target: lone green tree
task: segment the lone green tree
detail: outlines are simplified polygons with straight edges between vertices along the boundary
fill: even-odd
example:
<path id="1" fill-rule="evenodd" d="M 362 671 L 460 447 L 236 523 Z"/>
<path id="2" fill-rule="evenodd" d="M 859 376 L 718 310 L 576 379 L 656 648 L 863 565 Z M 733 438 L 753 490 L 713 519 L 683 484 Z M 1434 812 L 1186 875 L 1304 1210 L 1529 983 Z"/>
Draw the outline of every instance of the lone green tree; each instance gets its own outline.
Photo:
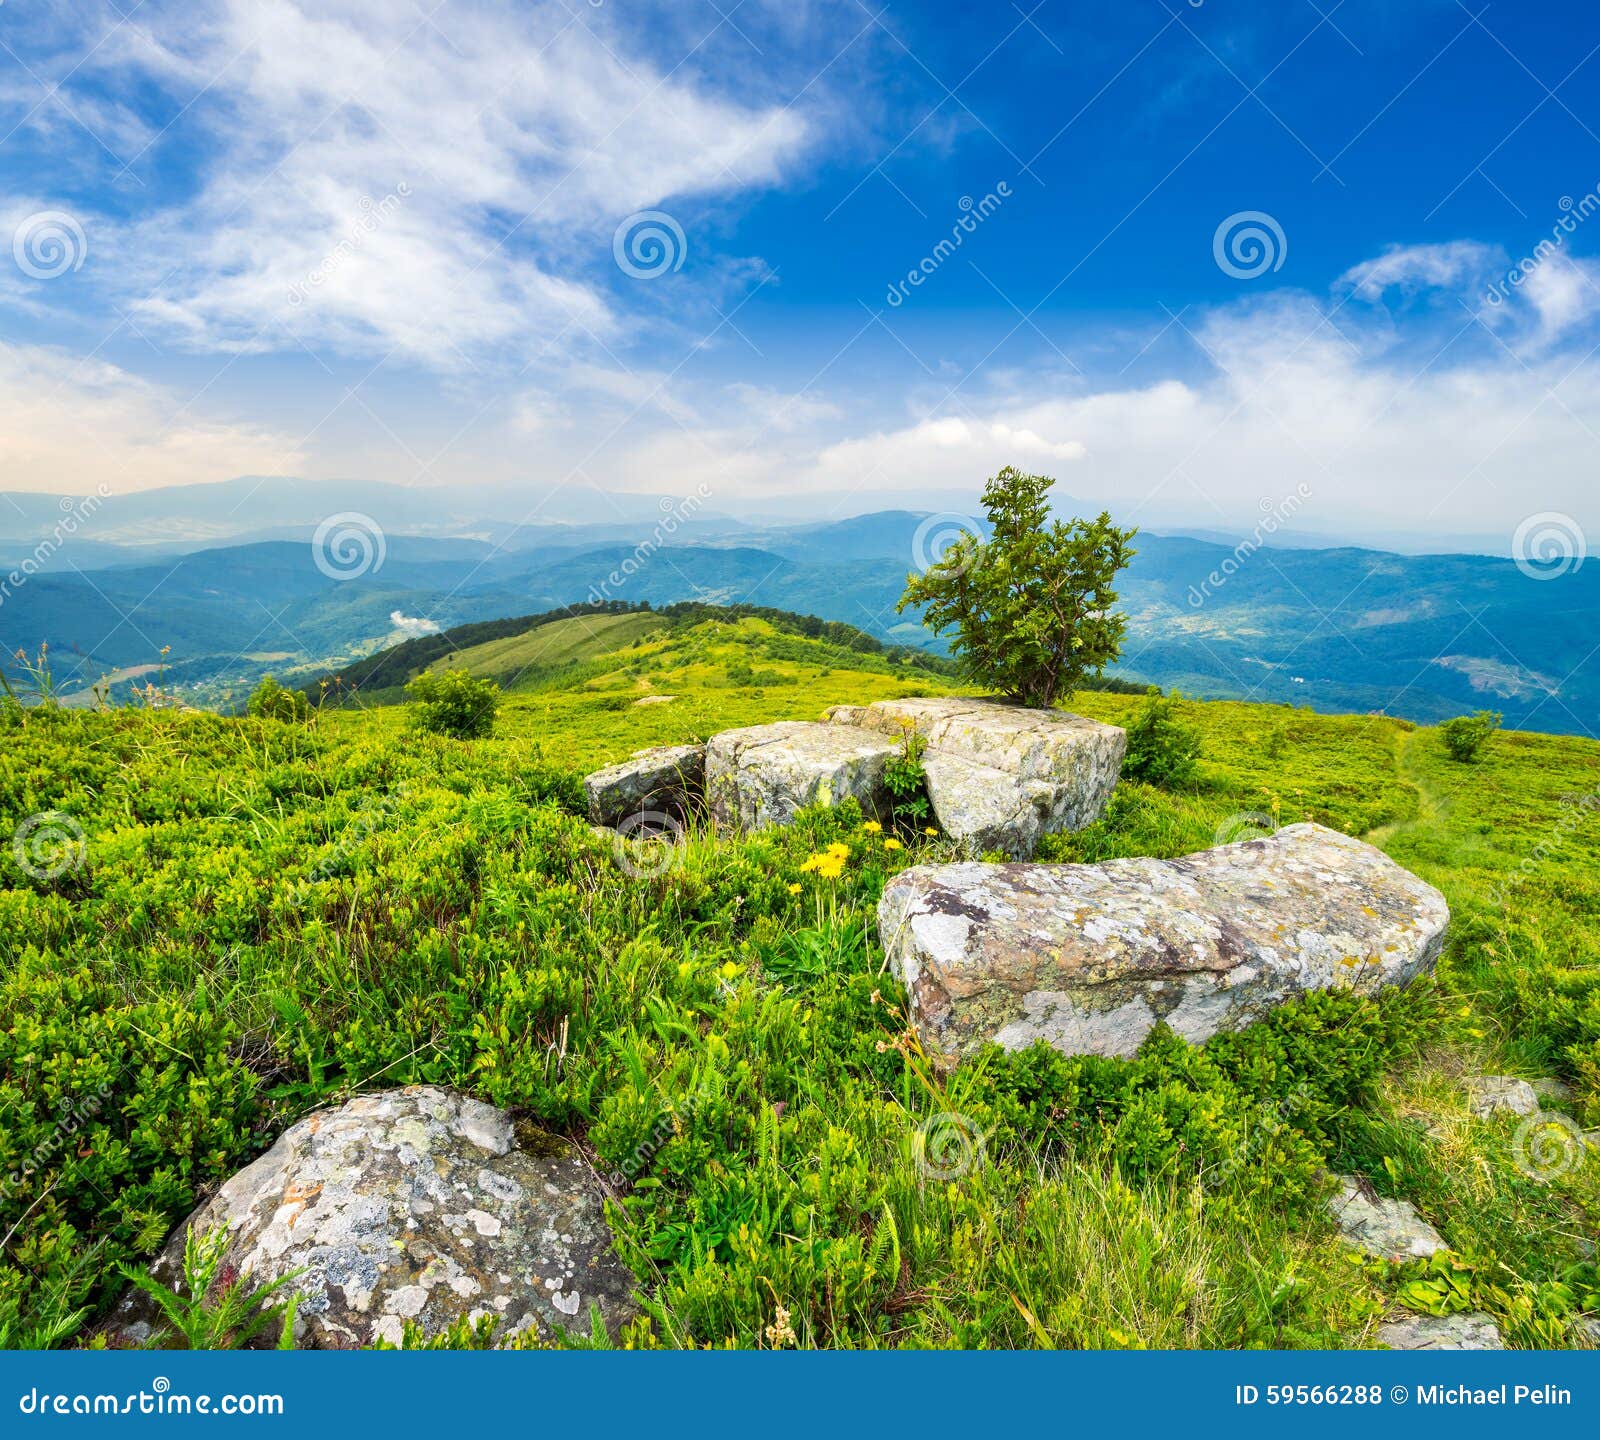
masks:
<path id="1" fill-rule="evenodd" d="M 1118 597 L 1112 581 L 1135 553 L 1129 543 L 1137 531 L 1115 527 L 1105 511 L 1096 520 L 1050 521 L 1048 495 L 1053 478 L 1024 474 L 1008 465 L 988 482 L 983 497 L 991 529 L 990 539 L 964 534 L 921 574 L 911 574 L 897 610 L 920 604 L 925 623 L 938 634 L 955 628 L 952 646 L 970 680 L 1029 706 L 1047 707 L 1118 657 L 1127 619 L 1111 610 Z"/>

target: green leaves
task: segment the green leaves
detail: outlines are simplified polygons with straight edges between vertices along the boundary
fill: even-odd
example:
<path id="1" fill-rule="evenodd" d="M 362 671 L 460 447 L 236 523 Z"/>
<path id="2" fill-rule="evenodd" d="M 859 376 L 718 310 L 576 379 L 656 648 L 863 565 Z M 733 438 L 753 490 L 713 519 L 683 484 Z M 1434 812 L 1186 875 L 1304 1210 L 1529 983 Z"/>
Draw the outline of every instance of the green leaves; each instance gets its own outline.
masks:
<path id="1" fill-rule="evenodd" d="M 910 576 L 898 610 L 922 605 L 924 622 L 937 633 L 955 629 L 952 646 L 970 680 L 1027 705 L 1046 707 L 1117 658 L 1127 619 L 1111 610 L 1118 597 L 1112 582 L 1136 553 L 1128 546 L 1136 531 L 1116 528 L 1105 511 L 1095 520 L 1049 521 L 1050 477 L 1026 475 L 1008 466 L 989 482 L 983 497 L 992 533 L 987 542 L 963 534 L 923 574 Z"/>

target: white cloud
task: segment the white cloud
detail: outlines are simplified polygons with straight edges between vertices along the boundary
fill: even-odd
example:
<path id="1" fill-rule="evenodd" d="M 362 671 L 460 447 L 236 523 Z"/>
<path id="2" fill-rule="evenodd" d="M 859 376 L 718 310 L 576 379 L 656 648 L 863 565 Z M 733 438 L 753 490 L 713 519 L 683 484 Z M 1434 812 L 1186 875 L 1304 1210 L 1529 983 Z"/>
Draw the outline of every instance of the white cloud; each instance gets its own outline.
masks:
<path id="1" fill-rule="evenodd" d="M 399 610 L 393 610 L 390 615 L 391 625 L 409 639 L 442 632 L 438 623 L 424 617 L 409 617 Z"/>
<path id="2" fill-rule="evenodd" d="M 615 226 L 634 210 L 772 183 L 809 138 L 797 111 L 726 101 L 625 52 L 601 10 L 497 1 L 426 12 L 377 0 L 221 0 L 209 10 L 171 5 L 118 32 L 93 63 L 134 67 L 188 99 L 203 85 L 188 125 L 207 125 L 217 144 L 196 195 L 133 224 L 120 253 L 138 315 L 196 348 L 254 350 L 302 345 L 402 355 L 444 369 L 468 369 L 488 351 L 511 359 L 575 347 L 617 328 L 603 288 L 613 282 L 610 242 Z"/>
<path id="3" fill-rule="evenodd" d="M 0 489 L 89 493 L 103 482 L 115 493 L 250 474 L 293 474 L 306 459 L 297 442 L 258 425 L 215 418 L 192 408 L 179 397 L 109 364 L 74 357 L 52 347 L 0 346 Z"/>
<path id="4" fill-rule="evenodd" d="M 1363 299 L 1375 301 L 1389 288 L 1396 287 L 1409 292 L 1425 289 L 1460 287 L 1504 264 L 1504 253 L 1496 247 L 1472 241 L 1460 240 L 1442 243 L 1389 247 L 1382 255 L 1352 267 L 1335 282 L 1335 290 L 1352 289 Z"/>

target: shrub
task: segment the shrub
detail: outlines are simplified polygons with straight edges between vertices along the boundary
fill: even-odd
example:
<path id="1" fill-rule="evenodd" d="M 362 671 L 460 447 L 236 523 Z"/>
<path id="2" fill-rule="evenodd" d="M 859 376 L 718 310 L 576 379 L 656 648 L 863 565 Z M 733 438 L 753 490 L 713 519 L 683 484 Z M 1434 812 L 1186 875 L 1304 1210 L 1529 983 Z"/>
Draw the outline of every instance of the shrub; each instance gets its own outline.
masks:
<path id="1" fill-rule="evenodd" d="M 900 753 L 890 758 L 886 765 L 884 780 L 892 798 L 891 805 L 894 819 L 900 826 L 919 829 L 926 825 L 930 810 L 926 789 L 926 772 L 923 760 L 928 741 L 909 725 L 903 731 Z"/>
<path id="2" fill-rule="evenodd" d="M 271 674 L 264 676 L 248 702 L 248 714 L 257 717 L 288 722 L 305 722 L 312 716 L 310 702 L 303 692 L 283 688 Z"/>
<path id="3" fill-rule="evenodd" d="M 1503 717 L 1500 713 L 1483 710 L 1471 716 L 1457 716 L 1441 726 L 1441 735 L 1446 749 L 1452 759 L 1464 763 L 1472 763 L 1478 759 L 1483 747 L 1493 732 L 1499 728 Z"/>
<path id="4" fill-rule="evenodd" d="M 428 732 L 463 739 L 483 738 L 492 734 L 501 695 L 500 687 L 491 680 L 477 679 L 461 669 L 448 669 L 438 673 L 427 671 L 413 679 L 405 688 L 415 701 L 414 718 L 419 728 Z"/>
<path id="5" fill-rule="evenodd" d="M 1137 717 L 1128 730 L 1127 749 L 1122 772 L 1126 777 L 1163 787 L 1179 787 L 1193 784 L 1198 772 L 1196 762 L 1203 748 L 1199 732 L 1176 718 L 1177 694 L 1166 698 L 1152 686 Z"/>
<path id="6" fill-rule="evenodd" d="M 1106 511 L 1094 521 L 1049 522 L 1049 476 L 1024 475 L 1009 465 L 989 481 L 983 497 L 992 533 L 988 541 L 964 534 L 920 575 L 911 575 L 897 610 L 924 605 L 924 622 L 936 633 L 957 629 L 952 645 L 969 679 L 1022 703 L 1047 707 L 1118 656 L 1127 619 L 1111 612 L 1118 595 L 1111 582 L 1134 555 L 1128 544 L 1136 532 L 1113 527 Z"/>

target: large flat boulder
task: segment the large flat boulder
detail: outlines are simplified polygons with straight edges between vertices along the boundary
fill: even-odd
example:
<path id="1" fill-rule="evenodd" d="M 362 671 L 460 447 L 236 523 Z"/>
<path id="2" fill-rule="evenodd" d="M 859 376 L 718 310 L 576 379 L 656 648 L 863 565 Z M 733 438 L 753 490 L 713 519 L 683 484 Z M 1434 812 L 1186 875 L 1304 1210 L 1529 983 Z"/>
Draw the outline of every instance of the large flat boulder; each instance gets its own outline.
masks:
<path id="1" fill-rule="evenodd" d="M 884 783 L 885 766 L 898 747 L 877 732 L 818 723 L 780 722 L 722 732 L 707 743 L 705 778 L 707 801 L 716 823 L 746 830 L 791 823 L 797 811 L 815 805 L 835 805 L 850 797 L 858 800 L 866 816 L 889 819 L 889 799 Z"/>
<path id="2" fill-rule="evenodd" d="M 1441 949 L 1450 913 L 1442 894 L 1368 844 L 1316 824 L 1296 824 L 1274 834 L 1173 860 L 1123 859 L 1096 865 L 959 864 L 913 867 L 888 882 L 878 908 L 879 939 L 910 994 L 912 1019 L 928 1051 L 951 1061 L 992 1040 L 1012 1050 L 1043 1040 L 1062 1052 L 1130 1056 L 1160 1020 L 1192 1043 L 1246 1025 L 1280 1004 L 1312 990 L 1342 986 L 1368 991 L 1409 981 L 1432 967 Z"/>
<path id="3" fill-rule="evenodd" d="M 633 816 L 655 812 L 686 819 L 698 803 L 704 786 L 705 746 L 701 743 L 649 748 L 623 761 L 591 773 L 584 780 L 590 822 L 614 828 Z"/>
<path id="4" fill-rule="evenodd" d="M 256 1285 L 305 1269 L 289 1287 L 302 1293 L 295 1324 L 297 1346 L 312 1348 L 350 1348 L 400 1340 L 406 1319 L 435 1335 L 460 1318 L 498 1317 L 506 1334 L 537 1324 L 545 1335 L 555 1326 L 588 1333 L 592 1307 L 611 1331 L 633 1313 L 634 1277 L 615 1255 L 598 1183 L 576 1148 L 469 1097 L 433 1087 L 414 1087 L 355 1098 L 342 1106 L 315 1112 L 288 1129 L 267 1153 L 231 1178 L 173 1234 L 150 1271 L 169 1287 L 179 1280 L 186 1233 L 191 1226 L 203 1236 L 224 1225 L 230 1233 L 224 1270 L 251 1274 Z M 142 1291 L 132 1291 L 114 1312 L 108 1334 L 115 1344 L 142 1345 L 159 1329 L 159 1315 Z M 274 1345 L 278 1335 L 268 1333 L 258 1343 Z"/>
<path id="5" fill-rule="evenodd" d="M 897 739 L 912 728 L 928 743 L 924 760 L 931 806 L 946 833 L 978 852 L 996 850 L 1022 859 L 1032 855 L 1040 835 L 1083 828 L 1101 815 L 1116 783 L 1127 743 L 1124 730 L 1066 712 L 1026 708 L 998 701 L 956 697 L 917 697 L 856 706 L 838 706 L 828 712 L 829 723 L 874 731 Z"/>

